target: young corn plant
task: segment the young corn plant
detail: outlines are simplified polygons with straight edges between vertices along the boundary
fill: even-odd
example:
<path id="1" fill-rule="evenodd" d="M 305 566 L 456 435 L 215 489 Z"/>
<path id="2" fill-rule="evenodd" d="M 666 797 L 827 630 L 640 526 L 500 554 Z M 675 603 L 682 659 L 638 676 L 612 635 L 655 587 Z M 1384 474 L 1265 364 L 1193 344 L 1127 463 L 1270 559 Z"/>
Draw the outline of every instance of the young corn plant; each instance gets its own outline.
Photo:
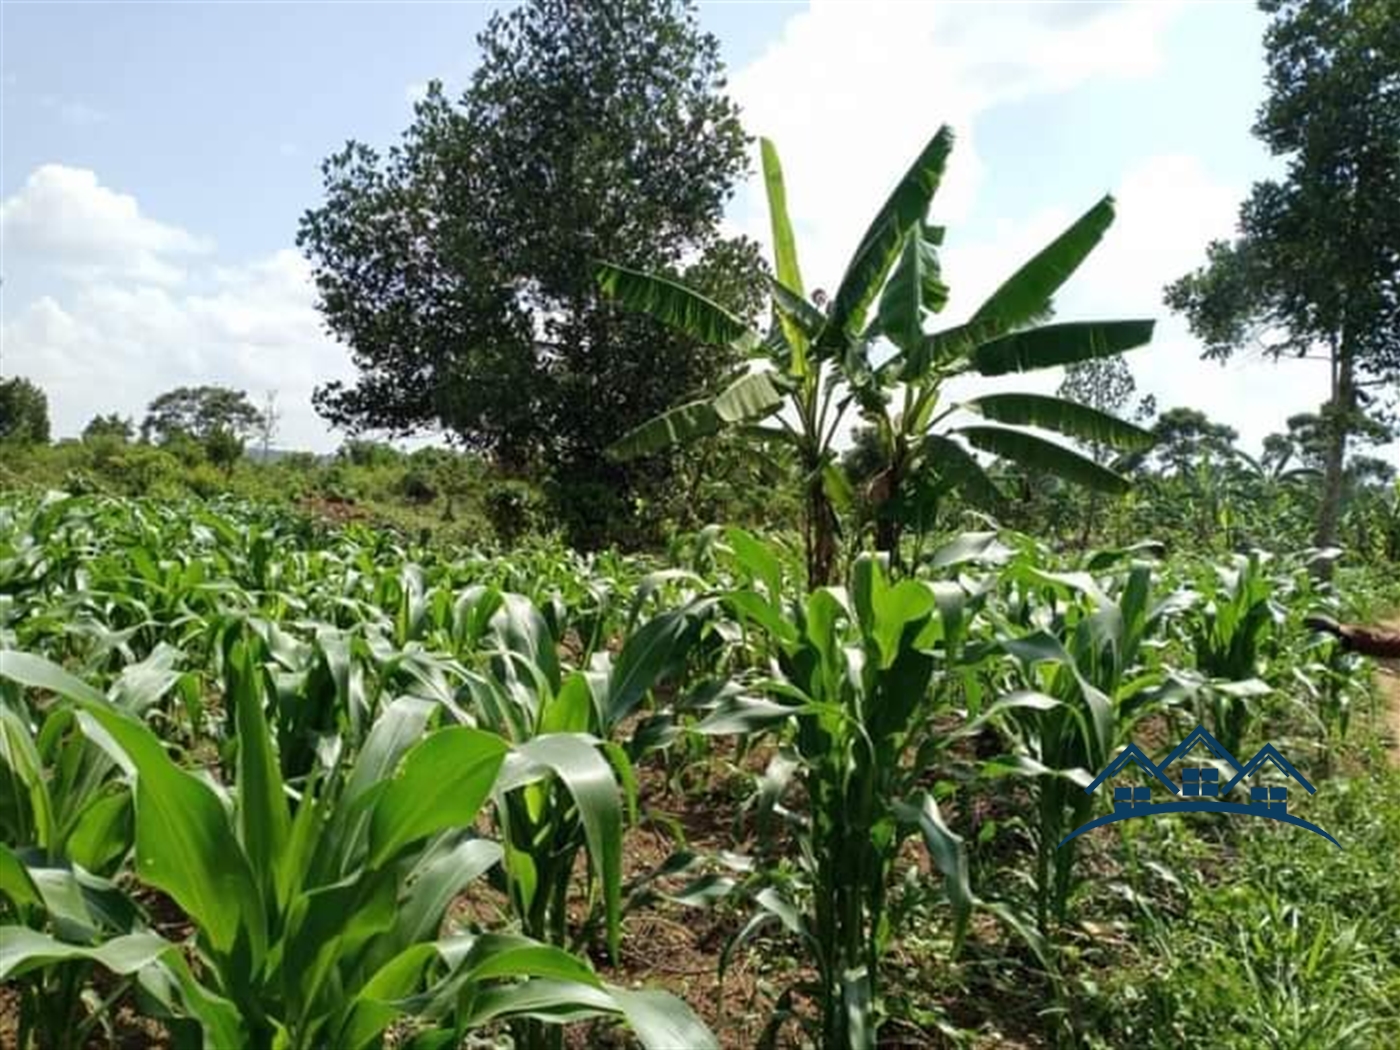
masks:
<path id="1" fill-rule="evenodd" d="M 1274 597 L 1275 582 L 1266 570 L 1268 557 L 1259 551 L 1233 557 L 1228 566 L 1215 566 L 1200 578 L 1200 603 L 1186 624 L 1194 650 L 1196 670 L 1207 679 L 1196 691 L 1209 707 L 1216 737 L 1233 755 L 1248 744 L 1249 733 L 1259 721 L 1261 700 L 1270 690 L 1260 678 L 1269 649 L 1288 613 Z"/>
<path id="2" fill-rule="evenodd" d="M 1140 563 L 1113 577 L 1106 587 L 1089 572 L 1054 573 L 1024 561 L 1008 569 L 1005 576 L 1021 595 L 1010 604 L 1030 611 L 1030 630 L 997 616 L 1001 647 L 1012 659 L 1003 725 L 1016 745 L 1008 761 L 991 763 L 1024 777 L 1034 803 L 1030 828 L 1035 857 L 1033 872 L 1035 947 L 1057 990 L 1059 932 L 1066 923 L 1074 887 L 1077 839 L 1060 845 L 1066 835 L 1090 817 L 1097 800 L 1083 790 L 1128 739 L 1135 723 L 1163 703 L 1166 675 L 1149 656 L 1149 648 L 1169 617 L 1184 604 L 1180 594 L 1154 601 L 1151 566 Z"/>
<path id="3" fill-rule="evenodd" d="M 497 789 L 509 897 L 527 935 L 555 944 L 583 948 L 600 920 L 610 953 L 616 959 L 621 932 L 624 810 L 636 816 L 635 760 L 675 736 L 664 713 L 640 722 L 630 736 L 623 738 L 622 725 L 642 705 L 657 682 L 681 669 L 714 600 L 699 600 L 649 618 L 626 637 L 615 657 L 607 651 L 595 652 L 587 668 L 564 672 L 557 656 L 558 641 L 541 611 L 522 596 L 477 586 L 463 591 L 453 612 L 462 649 L 477 652 L 477 667 L 464 671 L 463 704 L 483 724 L 515 744 L 514 757 Z M 574 939 L 568 909 L 579 854 L 586 854 L 588 917 Z"/>
<path id="4" fill-rule="evenodd" d="M 501 849 L 471 831 L 511 748 L 496 734 L 463 725 L 434 728 L 440 705 L 404 697 L 386 706 L 354 761 L 311 775 L 294 795 L 281 776 L 266 716 L 266 674 L 257 637 L 249 632 L 231 645 L 226 670 L 226 699 L 237 719 L 236 780 L 231 790 L 176 766 L 152 731 L 84 683 L 44 660 L 23 653 L 0 653 L 0 676 L 66 697 L 82 730 L 134 781 L 135 872 L 141 882 L 170 896 L 195 928 L 196 969 L 175 946 L 154 935 L 87 946 L 18 926 L 0 930 L 8 951 L 2 967 L 6 978 L 75 958 L 136 975 L 144 992 L 167 1011 L 173 1028 L 188 1028 L 206 1047 L 307 1048 L 331 1045 L 358 1049 L 377 1045 L 384 1029 L 407 1012 L 438 1029 L 420 1045 L 449 1046 L 454 1033 L 521 1014 L 558 1020 L 603 1014 L 628 1018 L 649 1046 L 682 1030 L 707 1045 L 708 1034 L 679 1002 L 608 989 L 582 960 L 527 938 L 495 935 L 438 938 L 446 907 L 459 892 L 500 858 Z"/>
<path id="5" fill-rule="evenodd" d="M 892 583 L 882 559 L 864 554 L 854 563 L 852 588 L 819 588 L 802 601 L 784 602 L 776 587 L 743 587 L 726 596 L 726 602 L 749 629 L 765 634 L 776 661 L 771 677 L 753 683 L 765 696 L 729 693 L 698 728 L 707 733 L 750 733 L 763 728 L 790 727 L 788 775 L 806 800 L 800 813 L 789 810 L 805 887 L 795 898 L 773 883 L 757 895 L 761 910 L 737 940 L 740 944 L 766 922 L 779 921 L 808 947 L 818 972 L 819 1044 L 828 1047 L 875 1047 L 882 1015 L 880 968 L 892 938 L 888 907 L 898 853 L 907 837 L 920 833 L 934 862 L 944 876 L 959 942 L 973 904 L 961 839 L 946 826 L 933 796 L 919 781 L 940 742 L 932 719 L 944 706 L 941 677 L 954 668 L 975 602 L 959 586 L 914 580 Z M 757 548 L 742 551 L 756 579 L 770 578 L 776 561 Z M 772 787 L 780 796 L 786 784 Z"/>
<path id="6" fill-rule="evenodd" d="M 49 933 L 89 946 L 131 934 L 141 921 L 140 909 L 114 880 L 133 843 L 132 794 L 111 757 L 81 733 L 73 708 L 62 703 L 26 704 L 16 685 L 0 678 L 0 842 L 0 911 L 8 906 L 12 920 L 38 933 Z M 83 1047 L 96 1026 L 106 1023 L 106 1005 L 126 992 L 131 981 L 119 980 L 105 1001 L 90 1011 L 83 1005 L 94 963 L 76 958 L 39 967 L 16 979 L 20 1000 L 18 1027 L 19 1046 L 28 1047 L 32 1034 L 41 1033 L 46 1047 Z M 108 703 L 134 717 L 149 713 L 184 676 L 173 669 L 173 651 L 163 646 L 142 663 L 128 667 L 107 690 Z"/>

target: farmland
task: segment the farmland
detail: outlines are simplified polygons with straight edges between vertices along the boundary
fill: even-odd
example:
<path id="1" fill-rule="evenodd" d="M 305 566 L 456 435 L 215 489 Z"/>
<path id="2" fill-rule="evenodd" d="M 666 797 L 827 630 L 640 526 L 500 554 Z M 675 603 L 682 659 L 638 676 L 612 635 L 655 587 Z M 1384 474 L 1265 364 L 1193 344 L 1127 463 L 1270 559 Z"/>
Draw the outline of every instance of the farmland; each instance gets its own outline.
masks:
<path id="1" fill-rule="evenodd" d="M 1386 767 L 1384 701 L 1367 664 L 1301 623 L 1310 612 L 1363 618 L 1396 601 L 1394 579 L 1345 568 L 1321 585 L 1292 557 L 1162 558 L 1152 544 L 1064 557 L 1020 533 L 993 530 L 945 536 L 919 568 L 895 582 L 874 556 L 858 557 L 847 586 L 804 591 L 798 545 L 729 528 L 693 533 L 667 557 L 584 556 L 545 546 L 504 556 L 416 546 L 383 529 L 339 527 L 245 502 L 180 503 L 50 494 L 0 502 L 0 689 L 7 1041 L 38 1036 L 42 1045 L 375 1046 L 440 1047 L 510 1033 L 520 1046 L 598 1045 L 634 1037 L 649 1047 L 821 1042 L 831 1026 L 879 1026 L 882 1045 L 1180 1044 L 1384 1046 L 1400 1017 L 1400 895 L 1390 861 L 1400 837 L 1400 776 Z M 1319 790 L 1289 805 L 1344 846 L 1280 824 L 1185 815 L 1113 825 L 1059 850 L 1062 835 L 1109 804 L 1079 788 L 1131 739 L 1162 753 L 1201 722 L 1241 756 L 1271 740 Z M 850 979 L 867 982 L 865 1015 L 831 1016 Z"/>
<path id="2" fill-rule="evenodd" d="M 0 1046 L 29 1050 L 785 1050 L 1227 1048 L 1394 1050 L 1400 1039 L 1400 117 L 1400 8 L 1391 0 L 1263 0 L 1250 5 L 1080 4 L 699 5 L 693 0 L 527 0 L 513 5 L 216 5 L 191 18 L 150 5 L 16 5 L 4 79 L 8 142 L 0 214 L 13 312 L 0 325 Z M 111 97 L 112 120 L 71 92 Z"/>

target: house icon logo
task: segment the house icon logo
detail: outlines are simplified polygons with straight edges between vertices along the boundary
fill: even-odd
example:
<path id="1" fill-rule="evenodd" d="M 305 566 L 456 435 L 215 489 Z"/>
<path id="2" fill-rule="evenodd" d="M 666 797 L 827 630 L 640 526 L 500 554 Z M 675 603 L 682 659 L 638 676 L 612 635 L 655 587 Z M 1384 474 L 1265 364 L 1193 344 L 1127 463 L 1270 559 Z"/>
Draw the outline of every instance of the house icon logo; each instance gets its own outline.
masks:
<path id="1" fill-rule="evenodd" d="M 1108 779 L 1120 773 L 1130 763 L 1136 763 L 1172 795 L 1163 802 L 1152 802 L 1152 787 L 1114 787 L 1114 811 L 1080 825 L 1060 842 L 1060 846 L 1093 828 L 1128 819 L 1180 812 L 1216 812 L 1258 817 L 1295 825 L 1321 836 L 1340 848 L 1340 844 L 1324 829 L 1287 812 L 1288 786 L 1249 785 L 1249 802 L 1227 800 L 1233 790 L 1270 764 L 1312 796 L 1317 791 L 1272 744 L 1267 743 L 1243 766 L 1202 726 L 1198 726 L 1159 764 L 1154 764 L 1136 743 L 1129 743 L 1084 790 L 1091 795 Z M 1182 766 L 1180 786 L 1168 776 L 1169 767 L 1184 757 L 1198 744 L 1203 745 L 1214 761 L 1210 765 Z M 1222 783 L 1222 772 L 1229 776 Z"/>

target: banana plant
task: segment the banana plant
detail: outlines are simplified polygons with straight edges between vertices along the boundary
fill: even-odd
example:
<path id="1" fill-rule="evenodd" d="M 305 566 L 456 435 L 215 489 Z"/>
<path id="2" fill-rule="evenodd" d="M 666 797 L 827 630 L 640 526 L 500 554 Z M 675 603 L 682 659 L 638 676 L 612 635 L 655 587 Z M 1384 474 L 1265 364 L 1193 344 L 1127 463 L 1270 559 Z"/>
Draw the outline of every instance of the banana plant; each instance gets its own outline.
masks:
<path id="1" fill-rule="evenodd" d="M 139 881 L 170 896 L 195 928 L 196 971 L 176 946 L 153 935 L 86 946 L 18 926 L 2 928 L 4 977 L 78 958 L 136 976 L 146 994 L 170 1013 L 172 1027 L 192 1026 L 205 1047 L 370 1047 L 397 1018 L 410 1011 L 443 1025 L 443 1047 L 455 1031 L 522 1014 L 556 1020 L 607 1014 L 630 1019 L 648 1044 L 686 1030 L 706 1046 L 706 1032 L 680 1002 L 607 988 L 584 962 L 556 948 L 515 936 L 437 937 L 451 899 L 501 858 L 501 848 L 471 830 L 511 748 L 497 735 L 461 724 L 433 728 L 441 706 L 411 697 L 391 702 L 376 722 L 357 758 L 320 778 L 315 770 L 295 796 L 283 782 L 266 716 L 267 688 L 257 636 L 249 631 L 232 645 L 226 669 L 226 698 L 238 718 L 236 780 L 231 790 L 177 766 L 149 728 L 58 667 L 28 653 L 0 652 L 0 676 L 66 698 L 86 736 L 105 750 L 134 784 L 135 870 Z"/>
<path id="2" fill-rule="evenodd" d="M 962 323 L 933 332 L 924 331 L 928 316 L 943 311 L 950 293 L 942 282 L 938 253 L 944 231 L 921 222 L 909 225 L 873 325 L 863 336 L 867 344 L 882 338 L 894 349 L 883 362 L 852 378 L 861 412 L 885 461 L 866 488 L 867 514 L 875 523 L 876 546 L 899 565 L 901 533 L 911 525 L 922 531 L 934 522 L 940 502 L 954 492 L 975 506 L 995 510 L 1004 498 L 973 452 L 992 454 L 1028 470 L 1101 491 L 1124 493 L 1130 483 L 1118 472 L 1034 431 L 1049 431 L 1106 449 L 1140 453 L 1154 443 L 1151 433 L 1108 413 L 1061 397 L 1019 392 L 993 392 L 958 403 L 943 404 L 946 383 L 963 376 L 999 377 L 1118 354 L 1148 343 L 1154 323 L 1146 320 L 1045 323 L 1053 313 L 1053 296 L 1101 240 L 1114 218 L 1114 200 L 1107 195 L 1016 271 Z M 959 411 L 982 419 L 945 427 Z"/>
<path id="3" fill-rule="evenodd" d="M 1053 294 L 1099 241 L 1113 217 L 1113 202 L 1107 197 L 1007 280 L 964 324 L 926 334 L 925 319 L 949 301 L 936 253 L 945 233 L 926 218 L 952 149 L 952 133 L 944 126 L 929 141 L 873 219 L 827 308 L 806 298 L 788 211 L 782 171 L 774 145 L 763 139 L 762 154 L 776 260 L 770 291 L 776 323 L 763 337 L 717 304 L 670 280 L 604 263 L 597 274 L 604 293 L 714 345 L 724 345 L 750 356 L 752 367 L 716 396 L 679 405 L 626 434 L 609 451 L 620 457 L 636 456 L 741 425 L 758 440 L 783 440 L 794 448 L 804 471 L 809 587 L 830 582 L 836 561 L 836 507 L 852 506 L 857 495 L 832 453 L 833 442 L 853 402 L 875 427 L 887 462 L 867 496 L 881 522 L 878 546 L 897 556 L 899 523 L 952 489 L 983 504 L 994 501 L 996 490 L 968 446 L 1083 484 L 1122 492 L 1127 479 L 1068 448 L 1019 427 L 1045 428 L 1114 448 L 1141 449 L 1152 443 L 1148 433 L 1108 414 L 1061 399 L 1029 394 L 991 394 L 960 405 L 988 422 L 932 432 L 953 410 L 938 411 L 943 383 L 962 374 L 997 376 L 1117 354 L 1150 341 L 1152 321 L 1039 324 L 1050 313 Z M 877 365 L 874 352 L 888 343 L 896 351 Z M 901 390 L 902 409 L 893 411 L 894 390 Z"/>
<path id="4" fill-rule="evenodd" d="M 786 201 L 786 190 L 777 150 L 767 138 L 761 141 L 761 151 L 774 248 L 774 276 L 770 283 L 775 322 L 766 336 L 697 291 L 662 277 L 604 262 L 597 271 L 602 291 L 630 309 L 643 311 L 706 344 L 731 347 L 749 358 L 749 366 L 717 395 L 676 406 L 624 435 L 608 451 L 620 459 L 653 453 L 669 445 L 694 441 L 729 427 L 741 427 L 758 443 L 778 441 L 792 448 L 803 474 L 805 510 L 804 533 L 809 588 L 815 589 L 832 581 L 838 554 L 836 506 L 849 503 L 852 495 L 832 448 L 852 397 L 847 375 L 865 370 L 867 316 L 899 253 L 906 229 L 923 221 L 943 173 L 952 142 L 952 132 L 944 126 L 926 144 L 871 221 L 825 310 L 807 298 Z"/>

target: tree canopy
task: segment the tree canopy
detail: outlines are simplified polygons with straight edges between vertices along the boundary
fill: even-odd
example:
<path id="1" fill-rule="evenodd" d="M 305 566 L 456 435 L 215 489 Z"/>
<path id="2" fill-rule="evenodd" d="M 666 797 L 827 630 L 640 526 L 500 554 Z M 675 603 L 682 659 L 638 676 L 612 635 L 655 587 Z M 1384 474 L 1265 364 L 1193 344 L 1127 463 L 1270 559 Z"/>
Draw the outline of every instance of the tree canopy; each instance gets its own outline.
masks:
<path id="1" fill-rule="evenodd" d="M 298 242 L 312 263 L 320 306 L 330 331 L 349 346 L 360 375 L 352 386 L 331 383 L 316 391 L 315 407 L 329 421 L 352 432 L 379 429 L 401 434 L 437 428 L 509 469 L 546 468 L 561 506 L 581 509 L 580 490 L 621 494 L 658 468 L 610 464 L 599 454 L 612 440 L 679 398 L 711 388 L 734 360 L 598 300 L 592 281 L 594 259 L 605 257 L 686 277 L 743 314 L 759 305 L 749 293 L 760 265 L 754 244 L 717 235 L 724 205 L 746 168 L 747 139 L 727 96 L 717 41 L 699 30 L 691 5 L 669 0 L 629 0 L 603 5 L 536 0 L 492 18 L 479 38 L 483 60 L 463 96 L 454 103 L 433 83 L 399 144 L 382 153 L 353 141 L 323 164 L 325 201 L 302 217 Z"/>
<path id="2" fill-rule="evenodd" d="M 9 440 L 22 443 L 44 444 L 50 439 L 50 427 L 47 397 L 42 389 L 31 381 L 23 377 L 16 376 L 6 380 L 0 380 L 0 440 Z"/>
<path id="3" fill-rule="evenodd" d="M 162 443 L 178 437 L 186 437 L 204 445 L 226 433 L 243 440 L 261 425 L 261 415 L 249 400 L 245 392 L 217 385 L 206 385 L 197 387 L 179 387 L 160 395 L 149 404 L 141 429 L 142 439 Z"/>
<path id="4" fill-rule="evenodd" d="M 112 413 L 95 415 L 82 430 L 82 439 L 88 441 L 109 439 L 127 443 L 134 437 L 135 429 L 133 421 L 114 412 Z"/>
<path id="5" fill-rule="evenodd" d="M 1258 182 L 1241 208 L 1237 239 L 1208 246 L 1206 265 L 1167 287 L 1166 303 L 1185 314 L 1194 332 L 1206 342 L 1206 356 L 1222 359 L 1255 345 L 1274 356 L 1321 356 L 1330 363 L 1329 389 L 1321 416 L 1327 435 L 1324 489 L 1315 540 L 1323 546 L 1335 540 L 1348 439 L 1361 428 L 1363 415 L 1383 410 L 1400 390 L 1400 178 L 1400 9 L 1390 0 L 1263 0 L 1259 6 L 1273 17 L 1265 38 L 1269 92 L 1252 130 L 1276 155 L 1288 158 L 1284 177 Z"/>

